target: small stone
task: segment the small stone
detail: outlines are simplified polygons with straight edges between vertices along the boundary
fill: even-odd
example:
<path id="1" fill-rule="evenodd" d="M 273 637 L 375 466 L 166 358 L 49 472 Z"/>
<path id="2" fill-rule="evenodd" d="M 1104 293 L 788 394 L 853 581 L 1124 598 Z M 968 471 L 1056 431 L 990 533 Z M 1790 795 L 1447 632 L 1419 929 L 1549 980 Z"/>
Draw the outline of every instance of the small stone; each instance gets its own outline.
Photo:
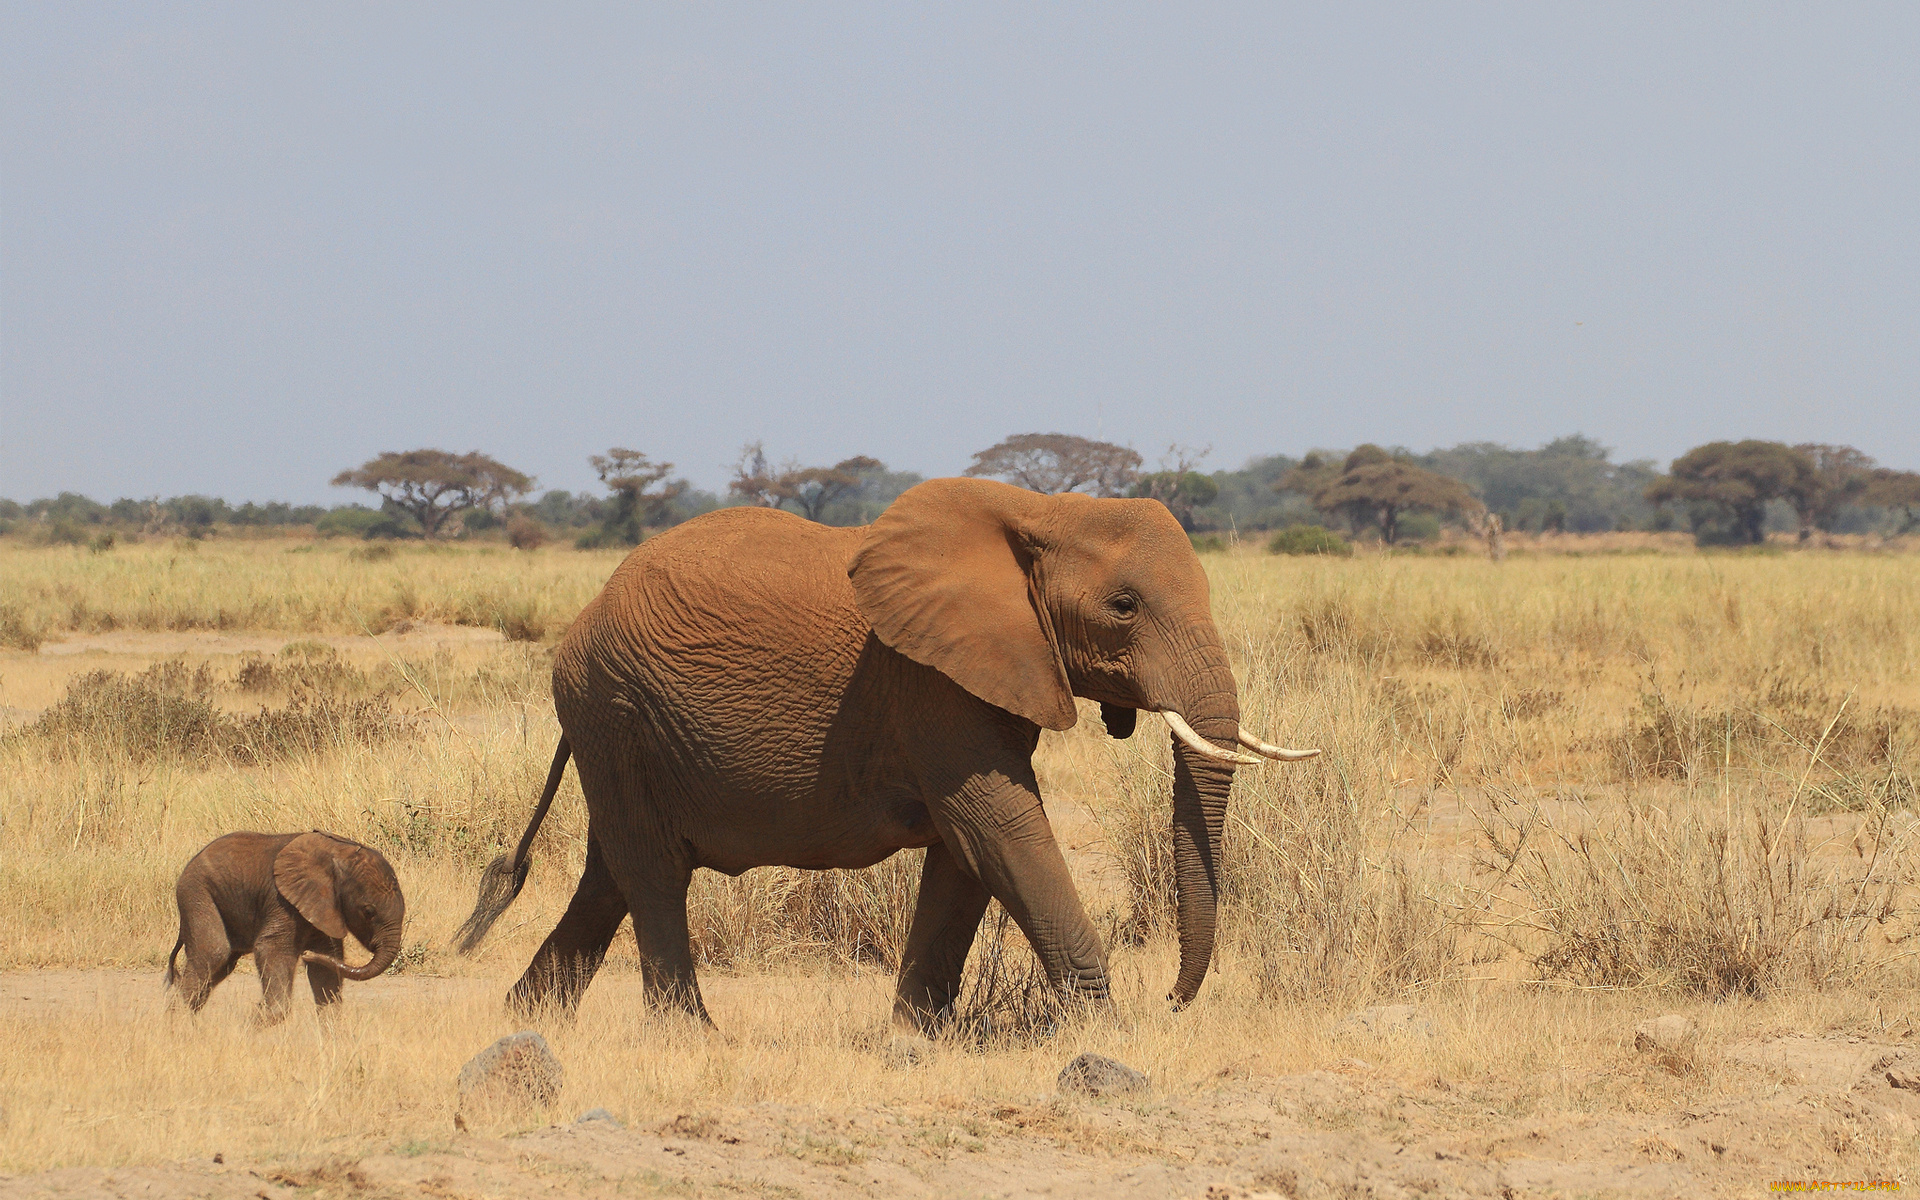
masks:
<path id="1" fill-rule="evenodd" d="M 596 1107 L 580 1114 L 576 1119 L 575 1124 L 580 1125 L 601 1124 L 616 1129 L 623 1129 L 625 1124 L 604 1107 Z"/>
<path id="2" fill-rule="evenodd" d="M 1402 1036 L 1431 1037 L 1437 1034 L 1438 1028 L 1429 1013 L 1422 1007 L 1404 1004 L 1374 1006 L 1360 1009 L 1345 1016 L 1334 1026 L 1333 1033 L 1343 1036 L 1370 1035 L 1376 1037 Z"/>
<path id="3" fill-rule="evenodd" d="M 557 1098 L 564 1081 L 564 1070 L 541 1035 L 532 1031 L 522 1031 L 499 1040 L 469 1061 L 462 1069 L 458 1080 L 459 1109 L 470 1112 L 484 1108 L 518 1108 L 551 1104 Z"/>
<path id="4" fill-rule="evenodd" d="M 1920 1091 L 1920 1059 L 1910 1054 L 1901 1054 L 1893 1057 L 1892 1061 L 1884 1064 L 1885 1079 L 1892 1088 L 1905 1090 Z"/>
<path id="5" fill-rule="evenodd" d="M 718 1135 L 719 1129 L 717 1121 L 709 1116 L 695 1116 L 688 1114 L 679 1114 L 670 1122 L 661 1127 L 660 1132 L 663 1136 L 675 1136 L 696 1139 L 712 1138 Z"/>
<path id="6" fill-rule="evenodd" d="M 1150 1090 L 1149 1076 L 1110 1058 L 1089 1052 L 1078 1055 L 1063 1068 L 1056 1080 L 1060 1092 L 1099 1096 L 1119 1095 Z"/>
<path id="7" fill-rule="evenodd" d="M 1697 1035 L 1697 1028 L 1687 1017 L 1676 1013 L 1669 1013 L 1635 1025 L 1635 1049 L 1642 1053 L 1675 1053 L 1686 1049 Z"/>

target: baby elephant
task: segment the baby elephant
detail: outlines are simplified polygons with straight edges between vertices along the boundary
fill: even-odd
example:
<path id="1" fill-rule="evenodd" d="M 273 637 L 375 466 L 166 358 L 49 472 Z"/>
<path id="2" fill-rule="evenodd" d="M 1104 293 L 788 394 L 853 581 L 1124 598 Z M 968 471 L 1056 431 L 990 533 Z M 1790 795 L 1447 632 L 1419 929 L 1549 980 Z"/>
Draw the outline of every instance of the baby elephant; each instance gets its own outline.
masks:
<path id="1" fill-rule="evenodd" d="M 264 994 L 259 1021 L 274 1024 L 286 1015 L 296 965 L 304 960 L 316 1003 L 324 1007 L 339 999 L 342 978 L 364 981 L 377 977 L 392 964 L 401 946 L 405 902 L 395 874 L 383 855 L 370 848 L 322 831 L 299 834 L 230 833 L 207 844 L 185 867 L 175 889 L 181 928 L 170 958 L 165 982 L 176 986 L 196 1013 L 245 954 L 252 951 Z M 348 932 L 371 951 L 372 960 L 357 969 L 342 962 L 343 938 Z M 174 961 L 184 947 L 185 961 L 176 973 Z"/>

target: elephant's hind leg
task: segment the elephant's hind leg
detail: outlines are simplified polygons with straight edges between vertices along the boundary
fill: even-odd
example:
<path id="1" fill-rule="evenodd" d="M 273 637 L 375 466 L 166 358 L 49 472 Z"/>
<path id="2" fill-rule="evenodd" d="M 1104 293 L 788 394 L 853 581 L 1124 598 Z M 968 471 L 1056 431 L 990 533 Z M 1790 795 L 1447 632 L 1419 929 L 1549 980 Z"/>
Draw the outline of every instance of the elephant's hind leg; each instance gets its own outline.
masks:
<path id="1" fill-rule="evenodd" d="M 961 867 L 942 842 L 927 849 L 914 915 L 903 955 L 892 1016 L 894 1026 L 908 1032 L 930 1032 L 952 1008 L 960 987 L 964 965 L 990 899 L 988 889 Z"/>
<path id="2" fill-rule="evenodd" d="M 692 866 L 664 855 L 649 853 L 638 863 L 617 860 L 610 866 L 631 911 L 647 1001 L 654 1008 L 679 1010 L 707 1025 L 712 1025 L 699 989 L 691 949 L 686 897 L 691 880 Z"/>
<path id="3" fill-rule="evenodd" d="M 231 973 L 239 957 L 233 951 L 223 921 L 210 904 L 204 906 L 181 904 L 181 915 L 183 947 L 180 966 L 173 982 L 190 1011 L 197 1013 L 206 1003 L 213 988 Z"/>
<path id="4" fill-rule="evenodd" d="M 585 867 L 569 906 L 508 996 L 508 1004 L 515 1012 L 527 1015 L 546 1007 L 571 1014 L 602 962 L 609 947 L 627 913 L 627 903 L 606 865 L 597 840 L 590 832 Z"/>

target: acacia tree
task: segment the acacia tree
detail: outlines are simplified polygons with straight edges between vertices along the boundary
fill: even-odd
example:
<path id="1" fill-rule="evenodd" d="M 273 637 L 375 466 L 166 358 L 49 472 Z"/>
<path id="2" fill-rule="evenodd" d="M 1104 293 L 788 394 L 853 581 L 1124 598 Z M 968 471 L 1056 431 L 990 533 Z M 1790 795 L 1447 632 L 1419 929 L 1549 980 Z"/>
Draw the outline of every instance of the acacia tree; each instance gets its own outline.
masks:
<path id="1" fill-rule="evenodd" d="M 974 455 L 972 464 L 963 472 L 967 476 L 1000 478 L 1030 490 L 1050 494 L 1084 490 L 1096 496 L 1121 496 L 1137 478 L 1142 459 L 1136 451 L 1116 444 L 1056 433 L 1031 433 L 1012 436 Z"/>
<path id="2" fill-rule="evenodd" d="M 1342 468 L 1338 457 L 1319 450 L 1312 450 L 1271 484 L 1271 489 L 1278 493 L 1294 493 L 1311 499 L 1339 478 Z"/>
<path id="3" fill-rule="evenodd" d="M 1904 522 L 1899 532 L 1903 534 L 1920 526 L 1920 472 L 1879 468 L 1871 473 L 1861 498 L 1863 503 L 1900 511 Z"/>
<path id="4" fill-rule="evenodd" d="M 810 520 L 821 521 L 828 507 L 859 492 L 866 485 L 868 476 L 886 469 L 880 460 L 865 455 L 846 458 L 830 467 L 805 467 L 792 459 L 775 469 L 768 461 L 761 442 L 744 445 L 728 490 L 746 503 L 760 507 L 781 508 L 791 504 L 798 513 Z"/>
<path id="5" fill-rule="evenodd" d="M 1807 457 L 1813 468 L 1811 475 L 1796 484 L 1786 496 L 1799 518 L 1799 537 L 1804 542 L 1814 528 L 1831 533 L 1841 511 L 1849 505 L 1858 504 L 1867 487 L 1876 460 L 1851 446 L 1804 443 L 1792 448 Z"/>
<path id="6" fill-rule="evenodd" d="M 1721 441 L 1698 446 L 1672 462 L 1670 474 L 1652 483 L 1645 494 L 1656 505 L 1678 500 L 1707 502 L 1729 514 L 1744 540 L 1755 545 L 1764 541 L 1764 516 L 1767 502 L 1813 491 L 1816 486 L 1814 462 L 1804 453 L 1782 443 L 1751 439 L 1736 443 Z"/>
<path id="7" fill-rule="evenodd" d="M 1357 532 L 1368 523 L 1378 524 L 1384 541 L 1391 545 L 1397 541 L 1399 516 L 1412 510 L 1472 515 L 1483 507 L 1462 482 L 1395 458 L 1379 447 L 1367 443 L 1348 455 L 1338 475 L 1312 495 L 1312 503 L 1322 511 L 1344 514 Z"/>
<path id="8" fill-rule="evenodd" d="M 588 461 L 612 495 L 614 506 L 603 525 L 603 535 L 607 540 L 632 545 L 640 544 L 645 527 L 664 523 L 672 502 L 689 487 L 686 479 L 666 481 L 673 468 L 670 462 L 654 462 L 644 453 L 615 446 L 605 455 L 591 455 Z"/>
<path id="9" fill-rule="evenodd" d="M 729 491 L 748 505 L 771 508 L 781 507 L 792 495 L 791 484 L 786 478 L 791 468 L 774 469 L 770 464 L 760 441 L 745 444 L 734 468 L 734 476 L 729 485 Z"/>
<path id="10" fill-rule="evenodd" d="M 886 469 L 880 460 L 867 456 L 854 456 L 829 467 L 800 468 L 786 473 L 783 478 L 790 499 L 806 519 L 818 522 L 829 505 L 857 493 L 864 485 L 868 474 Z"/>
<path id="11" fill-rule="evenodd" d="M 330 481 L 333 486 L 353 486 L 378 493 L 387 507 L 404 512 L 417 520 L 426 539 L 433 540 L 446 528 L 449 520 L 466 511 L 503 505 L 533 489 L 534 479 L 474 450 L 461 456 L 437 449 L 421 449 L 404 452 L 386 452 L 356 468 L 340 472 Z"/>
<path id="12" fill-rule="evenodd" d="M 1139 477 L 1127 495 L 1158 500 L 1173 514 L 1187 532 L 1193 531 L 1193 508 L 1212 503 L 1220 495 L 1217 481 L 1195 469 L 1211 448 L 1198 449 L 1173 445 L 1161 462 L 1162 470 Z"/>

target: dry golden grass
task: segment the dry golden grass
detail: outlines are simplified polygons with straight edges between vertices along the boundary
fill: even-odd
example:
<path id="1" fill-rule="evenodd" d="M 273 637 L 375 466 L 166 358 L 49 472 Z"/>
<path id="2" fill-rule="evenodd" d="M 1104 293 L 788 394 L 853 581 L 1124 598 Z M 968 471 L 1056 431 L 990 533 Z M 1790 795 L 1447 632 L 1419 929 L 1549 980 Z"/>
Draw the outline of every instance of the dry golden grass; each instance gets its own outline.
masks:
<path id="1" fill-rule="evenodd" d="M 323 540 L 155 541 L 123 546 L 98 555 L 83 548 L 37 548 L 0 538 L 0 645 L 31 643 L 66 632 L 267 630 L 291 635 L 380 633 L 406 619 L 499 629 L 511 637 L 535 641 L 558 632 L 599 588 L 622 556 L 620 551 L 514 550 L 501 545 L 408 547 Z"/>
<path id="2" fill-rule="evenodd" d="M 1864 554 L 1377 557 L 1284 560 L 1238 550 L 1207 556 L 1217 618 L 1242 681 L 1246 724 L 1271 740 L 1326 748 L 1321 760 L 1242 771 L 1228 833 L 1226 938 L 1200 1005 L 1175 1016 L 1161 1002 L 1174 970 L 1167 907 L 1167 737 L 1151 718 L 1128 743 L 1105 739 L 1096 718 L 1041 741 L 1040 780 L 1085 897 L 1114 943 L 1118 1012 L 1037 1038 L 1010 942 L 1014 997 L 966 1027 L 999 1031 L 985 1047 L 950 1044 L 923 1070 L 887 1071 L 881 1049 L 892 965 L 918 868 L 907 854 L 866 873 L 699 875 L 693 921 L 720 1040 L 641 1013 L 624 936 L 577 1024 L 547 1030 L 571 1073 L 562 1110 L 605 1105 L 635 1120 L 761 1099 L 827 1104 L 877 1097 L 1034 1097 L 1072 1050 L 1097 1047 L 1189 1089 L 1234 1068 L 1289 1073 L 1338 1060 L 1330 1023 L 1352 1003 L 1416 995 L 1442 1013 L 1445 1037 L 1401 1052 L 1394 1071 L 1506 1082 L 1503 1102 L 1556 1111 L 1674 1102 L 1715 1088 L 1713 1069 L 1672 1076 L 1623 1059 L 1622 1022 L 1659 1004 L 1685 1004 L 1711 1029 L 1837 1028 L 1871 1005 L 1906 1004 L 1920 706 L 1920 558 Z M 498 999 L 565 906 L 583 853 L 584 811 L 570 775 L 542 832 L 528 888 L 471 961 L 445 950 L 483 864 L 522 828 L 557 737 L 538 643 L 377 631 L 432 621 L 552 639 L 612 570 L 615 554 L 409 547 L 370 561 L 343 546 L 261 543 L 129 546 L 104 554 L 0 545 L 0 611 L 47 646 L 0 652 L 0 710 L 15 715 L 0 751 L 0 968 L 140 968 L 139 983 L 62 1009 L 0 1009 L 3 1170 L 227 1152 L 296 1153 L 445 1136 L 458 1064 L 508 1027 Z M 370 842 L 391 857 L 411 903 L 400 976 L 350 988 L 341 1018 L 323 1030 L 308 1007 L 282 1029 L 256 1032 L 243 1017 L 258 991 L 238 975 L 197 1022 L 164 1016 L 157 971 L 174 936 L 171 882 L 196 848 L 223 831 L 324 827 Z M 151 752 L 31 728 L 88 671 L 142 672 L 169 660 L 205 674 L 212 709 L 237 721 L 307 694 L 382 699 L 407 728 L 387 741 L 346 734 L 251 758 L 183 743 Z"/>
<path id="3" fill-rule="evenodd" d="M 1632 1053 L 1631 1023 L 1658 1009 L 1636 993 L 1456 989 L 1427 1001 L 1443 1032 L 1437 1039 L 1387 1045 L 1336 1033 L 1337 1007 L 1278 1005 L 1261 997 L 1251 972 L 1229 952 L 1201 1002 L 1176 1015 L 1162 1001 L 1176 958 L 1164 947 L 1118 955 L 1113 1016 L 1067 1023 L 1045 1043 L 946 1041 L 913 1070 L 891 1069 L 883 1052 L 890 979 L 885 973 L 832 971 L 709 977 L 708 1002 L 725 1035 L 707 1034 L 680 1019 L 645 1016 L 636 973 L 617 964 L 594 984 L 575 1021 L 542 1027 L 568 1076 L 553 1107 L 475 1127 L 482 1134 L 536 1126 L 602 1106 L 636 1127 L 767 1101 L 837 1110 L 881 1102 L 940 1104 L 963 1115 L 1003 1103 L 1044 1104 L 1062 1062 L 1084 1049 L 1115 1056 L 1151 1074 L 1160 1097 L 1192 1096 L 1226 1079 L 1297 1074 L 1367 1056 L 1406 1081 L 1445 1080 L 1468 1096 L 1472 1110 L 1505 1118 L 1673 1108 L 1709 1096 L 1722 1086 L 1723 1068 L 1709 1056 L 1676 1072 Z M 9 1054 L 0 1066 L 9 1111 L 0 1171 L 243 1155 L 254 1161 L 446 1142 L 453 1136 L 454 1080 L 467 1057 L 515 1028 L 502 1011 L 497 980 L 389 978 L 355 993 L 333 1019 L 298 1005 L 284 1026 L 259 1031 L 246 1018 L 257 993 L 251 976 L 235 975 L 196 1021 L 164 1012 L 156 978 L 145 975 L 76 982 L 58 1014 L 36 1009 L 0 1015 Z M 1814 993 L 1692 1009 L 1709 1042 L 1780 1028 L 1873 1033 L 1873 1012 L 1861 1013 L 1856 997 Z M 1911 993 L 1881 997 L 1888 1008 L 1911 1001 Z"/>

